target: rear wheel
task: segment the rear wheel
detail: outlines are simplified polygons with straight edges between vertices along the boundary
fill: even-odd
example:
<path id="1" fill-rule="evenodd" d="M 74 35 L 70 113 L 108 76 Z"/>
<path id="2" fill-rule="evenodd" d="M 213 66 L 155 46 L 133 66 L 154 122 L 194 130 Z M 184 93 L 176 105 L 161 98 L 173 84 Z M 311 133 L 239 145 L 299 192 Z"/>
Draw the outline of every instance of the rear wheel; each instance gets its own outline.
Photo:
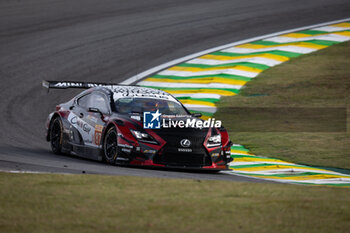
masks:
<path id="1" fill-rule="evenodd" d="M 52 121 L 50 128 L 50 143 L 52 151 L 56 154 L 61 154 L 62 144 L 62 124 L 61 120 L 57 117 Z"/>
<path id="2" fill-rule="evenodd" d="M 115 128 L 113 127 L 111 127 L 107 132 L 104 139 L 103 147 L 104 155 L 104 159 L 107 163 L 112 164 L 114 164 L 116 160 L 118 152 L 118 147 L 117 142 L 118 136 Z"/>

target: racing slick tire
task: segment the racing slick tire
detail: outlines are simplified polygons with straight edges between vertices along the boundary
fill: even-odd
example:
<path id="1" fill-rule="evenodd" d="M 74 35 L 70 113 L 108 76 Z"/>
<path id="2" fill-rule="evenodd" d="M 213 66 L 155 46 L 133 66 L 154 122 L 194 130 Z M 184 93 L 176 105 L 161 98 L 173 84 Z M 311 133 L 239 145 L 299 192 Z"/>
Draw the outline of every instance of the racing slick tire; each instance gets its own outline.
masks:
<path id="1" fill-rule="evenodd" d="M 118 144 L 117 139 L 118 141 L 118 135 L 116 130 L 115 127 L 110 127 L 105 135 L 103 142 L 103 160 L 109 164 L 115 164 L 116 159 L 118 154 Z"/>
<path id="2" fill-rule="evenodd" d="M 52 121 L 50 125 L 50 132 L 49 130 L 50 136 L 50 142 L 51 148 L 54 154 L 62 154 L 62 143 L 63 133 L 62 126 L 62 122 L 59 117 L 55 117 Z"/>

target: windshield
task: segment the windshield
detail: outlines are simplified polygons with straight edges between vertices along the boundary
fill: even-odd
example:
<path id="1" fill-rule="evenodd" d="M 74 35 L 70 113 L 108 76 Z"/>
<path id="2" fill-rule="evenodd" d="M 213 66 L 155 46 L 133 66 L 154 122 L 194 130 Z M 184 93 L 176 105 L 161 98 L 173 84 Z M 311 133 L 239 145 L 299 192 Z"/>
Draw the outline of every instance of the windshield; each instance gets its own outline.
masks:
<path id="1" fill-rule="evenodd" d="M 176 102 L 167 100 L 150 98 L 133 98 L 127 97 L 129 98 L 120 98 L 114 102 L 118 113 L 126 114 L 131 113 L 156 112 L 155 111 L 159 110 L 160 113 L 167 115 L 188 115 L 189 113 L 185 110 L 183 106 Z"/>

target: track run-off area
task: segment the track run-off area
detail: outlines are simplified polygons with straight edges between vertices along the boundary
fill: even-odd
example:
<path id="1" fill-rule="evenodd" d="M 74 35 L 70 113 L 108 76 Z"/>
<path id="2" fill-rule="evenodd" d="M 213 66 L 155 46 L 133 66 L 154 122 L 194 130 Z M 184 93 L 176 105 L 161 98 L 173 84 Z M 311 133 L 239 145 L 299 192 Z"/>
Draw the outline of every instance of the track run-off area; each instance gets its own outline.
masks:
<path id="1" fill-rule="evenodd" d="M 341 19 L 349 17 L 350 3 L 346 0 L 295 1 L 273 0 L 234 1 L 230 0 L 215 1 L 203 0 L 185 1 L 155 0 L 147 1 L 83 0 L 71 1 L 65 0 L 59 1 L 29 0 L 27 1 L 1 1 L 0 6 L 0 103 L 2 107 L 0 114 L 0 170 L 19 172 L 23 171 L 57 173 L 86 173 L 171 178 L 205 179 L 264 182 L 264 180 L 244 175 L 190 173 L 181 171 L 169 171 L 109 166 L 105 164 L 69 156 L 58 156 L 51 153 L 49 145 L 45 140 L 45 121 L 48 114 L 54 109 L 55 105 L 66 101 L 80 91 L 74 90 L 52 91 L 48 94 L 41 86 L 41 80 L 65 80 L 111 82 L 122 82 L 143 72 L 161 64 L 173 66 L 178 63 L 190 65 L 186 67 L 178 65 L 171 72 L 193 72 L 190 67 L 198 70 L 219 66 L 230 66 L 231 60 L 200 58 L 204 60 L 214 60 L 211 64 L 200 63 L 196 58 L 204 54 L 181 61 L 178 58 L 216 47 L 215 51 L 205 53 L 225 53 L 219 46 L 268 34 Z M 285 50 L 260 58 L 256 61 L 244 62 L 259 65 L 252 66 L 240 65 L 237 70 L 243 67 L 250 70 L 244 72 L 254 75 L 259 71 L 283 61 L 274 58 L 288 59 L 287 54 L 300 54 L 287 48 L 304 47 L 304 52 L 318 49 L 341 41 L 325 40 L 326 44 L 305 42 L 310 46 L 285 46 Z M 208 96 L 209 101 L 203 101 L 202 94 L 188 96 L 188 91 L 176 94 L 189 108 L 205 103 L 215 109 L 215 103 L 222 93 L 215 92 Z M 272 41 L 261 44 L 252 43 L 253 47 L 241 48 L 244 53 L 254 50 L 271 48 L 282 41 Z M 348 36 L 339 34 L 345 30 L 317 31 L 313 36 L 331 35 L 335 38 L 344 38 Z M 232 152 L 237 154 L 235 163 L 239 161 L 238 154 L 244 155 L 247 160 L 249 152 L 237 145 Z M 251 77 L 233 80 L 229 85 L 239 87 L 252 78 Z M 216 80 L 215 84 L 229 79 L 223 75 Z M 223 88 L 237 90 L 224 92 L 233 95 L 237 93 L 239 88 Z M 152 76 L 153 80 L 143 80 L 155 83 L 161 78 Z M 209 85 L 212 81 L 204 79 L 203 85 Z M 213 54 L 217 57 L 226 57 L 222 54 Z M 305 32 L 302 36 L 306 37 L 312 35 Z M 238 51 L 226 51 L 227 55 Z M 197 63 L 187 63 L 188 59 Z M 291 36 L 292 39 L 303 39 Z M 171 65 L 169 61 L 177 62 Z M 185 86 L 176 89 L 189 88 Z M 189 81 L 185 85 L 193 83 Z"/>
<path id="2" fill-rule="evenodd" d="M 350 40 L 350 19 L 329 22 L 281 32 L 237 42 L 207 51 L 182 58 L 169 63 L 174 63 L 184 60 L 183 62 L 167 68 L 163 70 L 167 63 L 124 81 L 123 83 L 130 83 L 148 73 L 154 72 L 144 80 L 137 82 L 138 85 L 160 89 L 169 92 L 179 99 L 190 111 L 202 113 L 205 119 L 212 117 L 217 110 L 216 104 L 222 96 L 233 96 L 239 94 L 239 90 L 248 82 L 259 77 L 258 75 L 265 70 L 297 57 L 323 49 L 329 46 Z M 288 183 L 341 186 L 350 187 L 350 175 L 309 166 L 301 165 L 272 158 L 254 155 L 241 145 L 233 145 L 231 149 L 231 155 L 235 160 L 229 164 L 231 171 L 224 173 Z M 162 71 L 154 73 L 157 69 Z"/>

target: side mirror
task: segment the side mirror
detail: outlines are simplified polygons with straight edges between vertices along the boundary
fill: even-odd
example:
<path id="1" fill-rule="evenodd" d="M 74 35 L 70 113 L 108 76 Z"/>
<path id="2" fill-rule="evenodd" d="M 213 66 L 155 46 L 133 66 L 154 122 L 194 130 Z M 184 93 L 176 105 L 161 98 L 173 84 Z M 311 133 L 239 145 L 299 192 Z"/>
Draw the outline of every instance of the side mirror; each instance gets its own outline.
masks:
<path id="1" fill-rule="evenodd" d="M 200 113 L 192 113 L 191 116 L 196 117 L 201 117 L 203 115 Z"/>
<path id="2" fill-rule="evenodd" d="M 88 109 L 89 112 L 99 113 L 102 114 L 100 110 L 98 108 L 90 107 Z"/>
<path id="3" fill-rule="evenodd" d="M 108 115 L 110 113 L 105 113 L 101 112 L 99 108 L 91 107 L 89 107 L 88 110 L 88 112 L 99 113 L 102 119 L 104 116 L 104 115 Z"/>

